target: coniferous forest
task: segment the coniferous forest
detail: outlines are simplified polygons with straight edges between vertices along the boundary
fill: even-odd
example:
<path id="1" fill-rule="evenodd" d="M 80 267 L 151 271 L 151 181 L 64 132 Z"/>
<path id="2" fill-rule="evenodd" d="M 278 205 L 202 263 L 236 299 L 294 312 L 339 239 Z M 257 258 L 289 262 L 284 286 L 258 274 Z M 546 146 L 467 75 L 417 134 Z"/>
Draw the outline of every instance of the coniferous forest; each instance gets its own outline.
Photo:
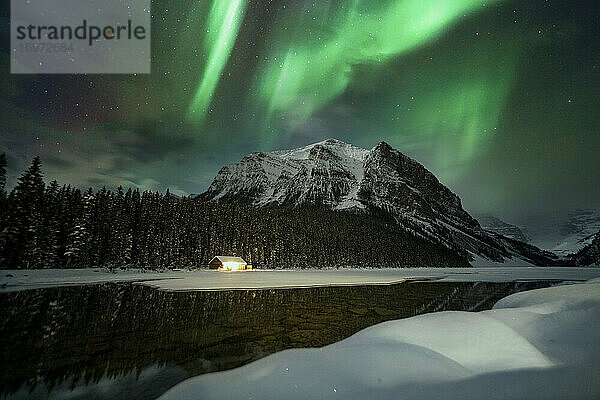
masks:
<path id="1" fill-rule="evenodd" d="M 68 185 L 60 185 L 55 181 L 45 184 L 39 156 L 35 158 L 10 193 L 6 192 L 6 157 L 0 155 L 0 269 L 46 268 L 129 267 L 151 269 L 178 268 L 205 268 L 214 255 L 238 255 L 257 268 L 409 267 L 422 266 L 468 266 L 464 257 L 435 243 L 429 242 L 406 233 L 392 221 L 379 217 L 311 208 L 294 209 L 274 208 L 257 208 L 243 204 L 209 202 L 193 196 L 178 197 L 171 194 L 120 188 L 112 191 L 105 188 L 95 191 L 91 188 L 84 191 Z"/>

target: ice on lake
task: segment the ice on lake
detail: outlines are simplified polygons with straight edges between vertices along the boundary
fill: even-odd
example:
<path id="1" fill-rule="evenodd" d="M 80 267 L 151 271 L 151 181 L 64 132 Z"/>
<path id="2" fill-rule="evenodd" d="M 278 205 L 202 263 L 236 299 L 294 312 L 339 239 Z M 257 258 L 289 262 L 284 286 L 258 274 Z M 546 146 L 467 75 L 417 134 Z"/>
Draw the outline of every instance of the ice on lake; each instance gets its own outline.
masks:
<path id="1" fill-rule="evenodd" d="M 393 284 L 411 280 L 436 280 L 448 282 L 508 282 L 522 280 L 566 280 L 583 281 L 600 277 L 600 268 L 548 267 L 505 267 L 451 268 L 350 269 L 322 270 L 313 269 L 303 270 L 261 270 L 222 272 L 213 270 L 169 271 L 161 272 L 133 270 L 119 270 L 112 272 L 102 269 L 6 270 L 0 276 L 0 286 L 6 291 L 32 289 L 47 287 L 100 283 L 107 282 L 138 282 L 158 289 L 172 291 L 246 289 L 288 288 L 380 284 Z"/>

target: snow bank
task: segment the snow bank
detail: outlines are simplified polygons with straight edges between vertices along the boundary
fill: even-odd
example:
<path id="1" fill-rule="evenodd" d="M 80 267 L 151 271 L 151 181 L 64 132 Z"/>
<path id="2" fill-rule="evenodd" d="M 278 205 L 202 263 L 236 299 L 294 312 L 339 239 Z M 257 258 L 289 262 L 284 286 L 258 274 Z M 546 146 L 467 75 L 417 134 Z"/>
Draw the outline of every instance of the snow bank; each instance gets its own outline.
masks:
<path id="1" fill-rule="evenodd" d="M 587 283 L 554 287 L 515 294 L 500 300 L 492 310 L 477 313 L 459 312 L 443 312 L 383 323 L 366 329 L 343 341 L 318 349 L 299 349 L 283 351 L 238 369 L 191 378 L 177 385 L 163 395 L 161 399 L 361 399 L 369 398 L 392 399 L 598 399 L 600 394 L 600 282 L 596 280 Z"/>

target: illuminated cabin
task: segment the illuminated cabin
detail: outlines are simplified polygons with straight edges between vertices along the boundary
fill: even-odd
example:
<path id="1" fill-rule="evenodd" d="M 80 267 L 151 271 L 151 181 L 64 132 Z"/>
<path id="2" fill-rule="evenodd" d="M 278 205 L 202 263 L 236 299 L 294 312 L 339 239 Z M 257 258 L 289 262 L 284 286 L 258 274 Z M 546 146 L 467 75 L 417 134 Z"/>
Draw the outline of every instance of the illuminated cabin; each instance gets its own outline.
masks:
<path id="1" fill-rule="evenodd" d="M 215 256 L 209 263 L 209 269 L 216 269 L 226 271 L 243 270 L 252 269 L 252 266 L 247 264 L 244 259 L 240 257 L 226 256 Z"/>

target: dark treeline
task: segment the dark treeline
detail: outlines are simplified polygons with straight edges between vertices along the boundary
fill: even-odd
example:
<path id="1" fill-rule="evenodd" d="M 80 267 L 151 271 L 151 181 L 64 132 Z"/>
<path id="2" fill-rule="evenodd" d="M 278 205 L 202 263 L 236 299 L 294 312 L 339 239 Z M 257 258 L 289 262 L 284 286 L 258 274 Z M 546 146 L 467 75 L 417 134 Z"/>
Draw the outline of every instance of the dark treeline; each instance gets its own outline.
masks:
<path id="1" fill-rule="evenodd" d="M 239 255 L 257 267 L 290 268 L 320 268 L 350 266 L 361 267 L 467 266 L 467 261 L 452 251 L 412 236 L 385 219 L 311 208 L 302 209 L 256 208 L 241 204 L 207 202 L 194 197 L 177 197 L 170 194 L 119 188 L 115 191 L 104 189 L 82 191 L 67 185 L 61 186 L 54 181 L 46 185 L 43 179 L 40 160 L 36 157 L 19 179 L 17 185 L 8 195 L 5 191 L 6 160 L 3 155 L 0 159 L 0 267 L 12 269 L 38 268 L 132 267 L 153 269 L 205 267 L 214 255 Z"/>

